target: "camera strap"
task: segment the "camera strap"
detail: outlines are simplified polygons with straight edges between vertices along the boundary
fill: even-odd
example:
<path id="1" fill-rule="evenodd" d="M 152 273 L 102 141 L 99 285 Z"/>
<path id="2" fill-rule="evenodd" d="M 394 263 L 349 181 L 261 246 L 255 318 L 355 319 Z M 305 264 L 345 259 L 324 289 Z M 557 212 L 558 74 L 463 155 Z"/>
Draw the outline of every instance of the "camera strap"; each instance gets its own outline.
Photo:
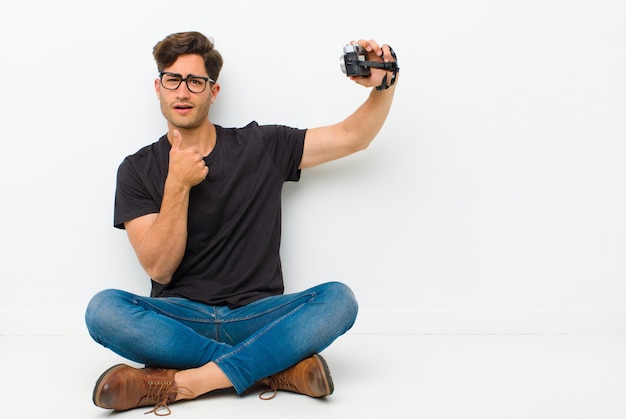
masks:
<path id="1" fill-rule="evenodd" d="M 386 62 L 364 61 L 359 61 L 358 64 L 360 66 L 383 69 L 387 71 L 391 71 L 392 73 L 391 79 L 389 84 L 387 84 L 387 75 L 386 73 L 383 79 L 381 85 L 377 86 L 376 89 L 378 91 L 384 90 L 394 85 L 399 69 L 395 52 L 389 45 L 385 44 L 389 47 L 390 52 L 392 56 L 396 61 L 392 62 Z"/>

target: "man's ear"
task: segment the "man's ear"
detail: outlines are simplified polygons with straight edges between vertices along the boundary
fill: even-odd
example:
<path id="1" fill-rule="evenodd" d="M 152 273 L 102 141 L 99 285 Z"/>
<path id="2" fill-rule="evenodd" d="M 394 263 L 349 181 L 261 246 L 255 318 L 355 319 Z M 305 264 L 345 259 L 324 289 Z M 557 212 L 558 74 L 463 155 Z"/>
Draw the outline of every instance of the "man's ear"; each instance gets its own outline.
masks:
<path id="1" fill-rule="evenodd" d="M 220 91 L 220 85 L 216 83 L 215 82 L 211 88 L 211 104 L 215 103 L 217 97 Z"/>
<path id="2" fill-rule="evenodd" d="M 160 92 L 161 84 L 160 86 L 160 81 L 157 77 L 154 82 L 155 92 L 158 100 L 159 99 L 160 101 Z"/>

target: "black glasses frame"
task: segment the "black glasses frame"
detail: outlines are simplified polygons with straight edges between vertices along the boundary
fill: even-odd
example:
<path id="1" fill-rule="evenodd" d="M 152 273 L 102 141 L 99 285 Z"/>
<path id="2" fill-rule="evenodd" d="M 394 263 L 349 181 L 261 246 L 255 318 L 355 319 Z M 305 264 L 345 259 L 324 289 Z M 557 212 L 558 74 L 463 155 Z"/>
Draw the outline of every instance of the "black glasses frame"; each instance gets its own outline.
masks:
<path id="1" fill-rule="evenodd" d="M 177 90 L 184 81 L 187 88 L 190 92 L 195 93 L 201 93 L 205 91 L 207 84 L 205 84 L 204 88 L 200 91 L 195 91 L 191 89 L 188 83 L 188 79 L 201 79 L 208 83 L 216 83 L 212 78 L 190 74 L 184 79 L 181 74 L 170 72 L 160 72 L 159 76 L 162 87 L 168 90 Z M 165 75 L 179 78 L 179 82 L 177 86 L 173 88 L 166 87 L 163 83 L 163 76 Z"/>

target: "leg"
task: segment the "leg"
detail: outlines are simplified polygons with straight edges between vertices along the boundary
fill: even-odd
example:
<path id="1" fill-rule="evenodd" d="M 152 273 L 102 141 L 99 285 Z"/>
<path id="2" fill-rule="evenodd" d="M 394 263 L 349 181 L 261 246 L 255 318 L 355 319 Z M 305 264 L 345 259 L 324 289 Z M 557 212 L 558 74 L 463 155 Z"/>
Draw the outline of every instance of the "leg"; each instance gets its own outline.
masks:
<path id="1" fill-rule="evenodd" d="M 356 317 L 357 305 L 350 289 L 341 283 L 327 283 L 298 294 L 269 297 L 236 310 L 231 310 L 226 307 L 212 307 L 182 299 L 145 298 L 121 291 L 110 290 L 99 293 L 90 302 L 86 315 L 86 321 L 91 335 L 96 341 L 129 359 L 149 365 L 180 369 L 175 375 L 176 385 L 191 390 L 191 396 L 186 392 L 179 392 L 168 401 L 194 397 L 215 389 L 233 386 L 240 393 L 257 381 L 284 369 L 323 349 L 352 326 Z M 104 379 L 105 373 L 98 382 Z"/>
<path id="2" fill-rule="evenodd" d="M 90 300 L 85 317 L 89 333 L 99 343 L 128 359 L 151 366 L 143 369 L 137 369 L 123 364 L 117 365 L 104 372 L 98 380 L 94 389 L 93 400 L 98 407 L 125 410 L 142 406 L 156 405 L 156 409 L 167 408 L 167 403 L 184 398 L 193 398 L 213 390 L 232 387 L 228 377 L 210 360 L 232 350 L 230 345 L 211 339 L 216 330 L 214 318 L 211 314 L 211 307 L 181 299 L 164 299 L 146 298 L 116 290 L 107 290 L 99 293 Z M 201 368 L 185 370 L 194 367 Z"/>
<path id="3" fill-rule="evenodd" d="M 233 346 L 214 340 L 216 327 L 215 317 L 212 313 L 212 307 L 180 298 L 169 298 L 165 299 L 141 297 L 127 292 L 115 290 L 105 290 L 95 295 L 88 305 L 85 317 L 88 330 L 94 340 L 125 358 L 145 365 L 176 369 L 184 369 L 202 366 L 210 361 L 231 351 Z"/>
<path id="4" fill-rule="evenodd" d="M 200 367 L 212 361 L 234 367 L 240 365 L 249 371 L 248 384 L 288 367 L 314 353 L 320 352 L 352 326 L 355 320 L 358 307 L 351 290 L 341 283 L 330 282 L 299 293 L 269 297 L 235 310 L 224 307 L 213 307 L 180 298 L 148 298 L 117 290 L 106 290 L 95 295 L 89 303 L 85 317 L 89 332 L 95 341 L 128 359 L 147 365 L 181 370 Z M 246 368 L 247 358 L 251 366 Z"/>
<path id="5" fill-rule="evenodd" d="M 195 390 L 200 394 L 216 389 L 213 380 L 208 381 L 206 377 L 220 377 L 214 372 L 223 372 L 231 386 L 240 394 L 257 380 L 275 389 L 285 389 L 316 397 L 332 393 L 332 382 L 327 382 L 328 368 L 323 358 L 314 354 L 320 352 L 351 327 L 355 320 L 358 307 L 352 291 L 343 284 L 334 282 L 317 286 L 303 292 L 266 298 L 235 310 L 224 307 L 216 309 L 218 326 L 216 336 L 234 346 L 231 351 L 203 366 L 178 372 L 175 377 L 178 384 Z M 282 386 L 277 383 L 291 382 L 286 386 Z M 315 383 L 310 383 L 306 380 L 315 379 Z M 289 369 L 297 363 L 296 369 Z M 180 394 L 178 398 L 184 398 L 184 394 Z"/>
<path id="6" fill-rule="evenodd" d="M 235 345 L 231 351 L 213 360 L 229 378 L 239 394 L 255 382 L 283 370 L 316 353 L 320 352 L 352 327 L 356 318 L 358 306 L 351 290 L 342 283 L 332 282 L 317 286 L 300 293 L 265 298 L 233 312 L 223 319 L 221 326 L 225 335 L 238 337 L 236 334 L 254 332 L 251 336 Z M 247 319 L 242 326 L 237 324 L 243 318 Z"/>

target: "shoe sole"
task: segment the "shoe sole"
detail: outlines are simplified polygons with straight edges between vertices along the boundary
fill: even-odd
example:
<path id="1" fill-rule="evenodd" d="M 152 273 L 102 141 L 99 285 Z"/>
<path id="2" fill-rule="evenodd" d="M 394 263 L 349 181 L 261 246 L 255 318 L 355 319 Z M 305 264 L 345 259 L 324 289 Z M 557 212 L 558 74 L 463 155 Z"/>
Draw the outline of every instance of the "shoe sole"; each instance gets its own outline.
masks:
<path id="1" fill-rule="evenodd" d="M 313 356 L 318 362 L 322 368 L 324 372 L 325 381 L 326 389 L 326 395 L 320 397 L 331 395 L 334 391 L 334 386 L 330 370 L 325 360 L 322 356 L 318 354 L 314 354 Z"/>
<path id="2" fill-rule="evenodd" d="M 96 406 L 104 408 L 109 408 L 101 404 L 100 397 L 103 384 L 108 377 L 117 370 L 122 367 L 128 367 L 124 364 L 117 364 L 104 371 L 99 378 L 96 383 L 94 387 L 92 398 L 93 402 Z"/>

